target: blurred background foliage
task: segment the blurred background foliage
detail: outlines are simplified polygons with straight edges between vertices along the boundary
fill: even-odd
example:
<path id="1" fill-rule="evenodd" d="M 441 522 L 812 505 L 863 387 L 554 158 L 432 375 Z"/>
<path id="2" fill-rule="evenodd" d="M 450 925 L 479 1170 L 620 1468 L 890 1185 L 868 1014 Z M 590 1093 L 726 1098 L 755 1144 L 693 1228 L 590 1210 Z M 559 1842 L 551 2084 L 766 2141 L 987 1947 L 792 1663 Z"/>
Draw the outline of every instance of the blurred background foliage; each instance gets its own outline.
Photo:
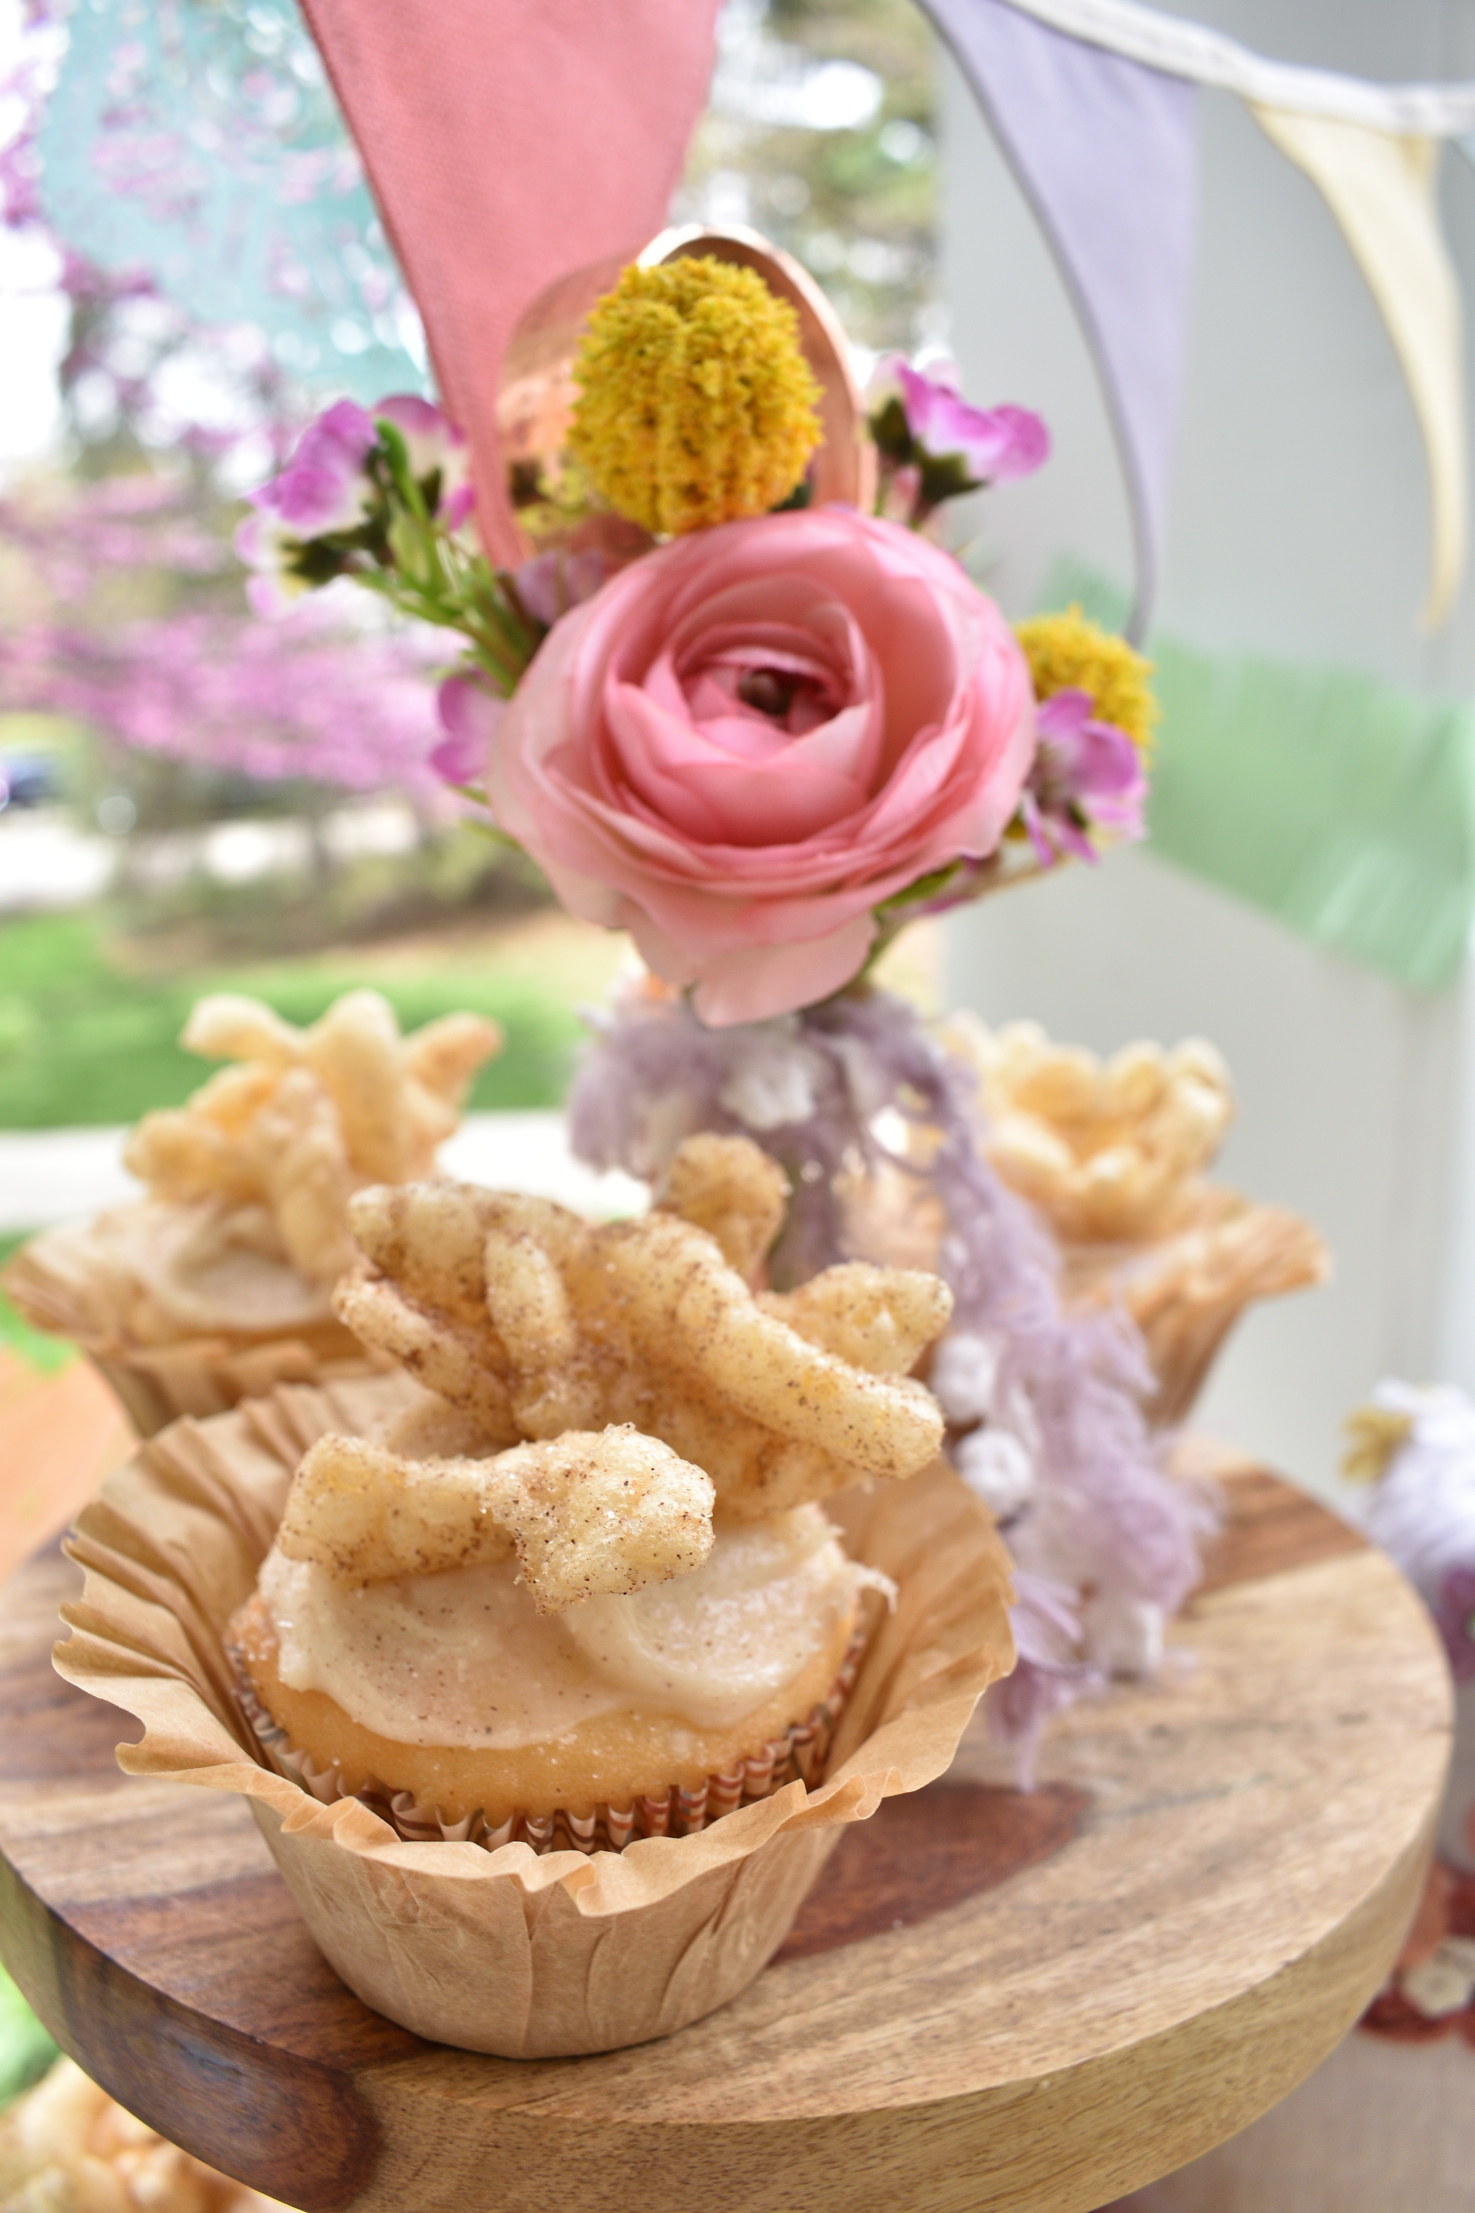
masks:
<path id="1" fill-rule="evenodd" d="M 696 135 L 677 211 L 684 218 L 750 225 L 796 256 L 827 291 L 863 365 L 886 351 L 918 352 L 946 336 L 936 281 L 935 49 L 931 32 L 912 0 L 730 0 L 721 17 L 719 58 L 709 107 Z"/>

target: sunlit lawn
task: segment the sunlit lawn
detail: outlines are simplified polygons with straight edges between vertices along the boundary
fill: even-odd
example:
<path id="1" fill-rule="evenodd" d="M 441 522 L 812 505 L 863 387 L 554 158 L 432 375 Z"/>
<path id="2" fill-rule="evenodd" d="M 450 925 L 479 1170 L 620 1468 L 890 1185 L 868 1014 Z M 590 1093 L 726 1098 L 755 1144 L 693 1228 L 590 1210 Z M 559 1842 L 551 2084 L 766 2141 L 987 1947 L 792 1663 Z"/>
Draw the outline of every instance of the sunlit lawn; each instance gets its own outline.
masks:
<path id="1" fill-rule="evenodd" d="M 496 930 L 481 928 L 268 964 L 157 972 L 106 940 L 96 912 L 30 916 L 0 924 L 0 1130 L 127 1123 L 151 1107 L 180 1103 L 204 1078 L 207 1068 L 176 1042 L 193 1002 L 207 991 L 227 989 L 258 995 L 295 1023 L 311 1022 L 342 991 L 368 984 L 385 992 L 406 1029 L 463 1007 L 492 1016 L 506 1031 L 506 1050 L 480 1074 L 470 1105 L 475 1109 L 547 1107 L 561 1101 L 582 1030 L 576 1007 L 602 997 L 623 953 L 620 942 L 547 909 Z"/>

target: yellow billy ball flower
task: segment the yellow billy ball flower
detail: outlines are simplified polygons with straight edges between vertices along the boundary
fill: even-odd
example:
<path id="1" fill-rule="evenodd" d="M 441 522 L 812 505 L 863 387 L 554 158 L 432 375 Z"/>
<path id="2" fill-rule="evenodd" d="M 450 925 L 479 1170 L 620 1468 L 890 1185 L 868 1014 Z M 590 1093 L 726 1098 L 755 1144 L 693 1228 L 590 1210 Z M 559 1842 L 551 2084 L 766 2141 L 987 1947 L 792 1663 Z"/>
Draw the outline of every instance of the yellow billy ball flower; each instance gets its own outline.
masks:
<path id="1" fill-rule="evenodd" d="M 573 370 L 579 392 L 568 447 L 611 507 L 653 533 L 673 535 L 769 511 L 794 491 L 820 438 L 817 384 L 801 353 L 797 315 L 752 270 L 710 258 L 691 256 L 652 268 L 628 267 L 591 315 Z"/>
<path id="2" fill-rule="evenodd" d="M 1153 665 L 1117 636 L 1086 620 L 1077 604 L 1064 613 L 1036 617 L 1016 625 L 1016 634 L 1028 660 L 1037 699 L 1043 701 L 1059 691 L 1072 688 L 1086 691 L 1092 698 L 1095 717 L 1124 731 L 1140 749 L 1147 750 L 1160 711 L 1150 683 Z"/>

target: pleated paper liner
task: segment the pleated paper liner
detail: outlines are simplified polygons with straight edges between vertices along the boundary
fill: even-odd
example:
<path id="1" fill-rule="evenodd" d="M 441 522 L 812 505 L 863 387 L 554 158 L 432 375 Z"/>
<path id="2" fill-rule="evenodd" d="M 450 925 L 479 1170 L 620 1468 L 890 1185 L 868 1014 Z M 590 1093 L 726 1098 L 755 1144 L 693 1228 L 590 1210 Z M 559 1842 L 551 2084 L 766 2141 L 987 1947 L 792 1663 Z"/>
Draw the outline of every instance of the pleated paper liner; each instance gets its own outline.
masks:
<path id="1" fill-rule="evenodd" d="M 229 1410 L 245 1399 L 263 1396 L 282 1383 L 323 1384 L 383 1368 L 332 1315 L 270 1335 L 250 1331 L 197 1333 L 166 1344 L 140 1344 L 120 1325 L 119 1302 L 109 1282 L 90 1283 L 71 1265 L 53 1264 L 57 1251 L 67 1258 L 54 1233 L 38 1237 L 15 1254 L 4 1271 L 3 1288 L 33 1326 L 70 1340 L 85 1353 L 121 1402 L 136 1433 L 146 1439 L 181 1417 L 205 1418 Z"/>
<path id="2" fill-rule="evenodd" d="M 520 1840 L 540 1854 L 552 1850 L 619 1851 L 641 1838 L 694 1835 L 740 1806 L 765 1799 L 797 1777 L 809 1786 L 821 1778 L 838 1723 L 860 1667 L 868 1638 L 859 1630 L 850 1641 L 832 1686 L 809 1713 L 727 1773 L 709 1775 L 694 1791 L 675 1784 L 659 1795 L 643 1795 L 620 1805 L 598 1804 L 591 1813 L 516 1811 L 493 1828 L 480 1811 L 451 1822 L 435 1806 L 418 1803 L 410 1792 L 374 1785 L 352 1794 L 382 1817 L 402 1839 L 471 1842 L 489 1851 Z M 347 1795 L 337 1766 L 321 1767 L 296 1744 L 261 1704 L 239 1649 L 227 1642 L 238 1698 L 259 1745 L 274 1768 L 327 1805 Z"/>
<path id="3" fill-rule="evenodd" d="M 1186 1419 L 1222 1346 L 1242 1313 L 1253 1303 L 1315 1285 L 1327 1279 L 1331 1264 L 1326 1244 L 1310 1223 L 1289 1210 L 1254 1202 L 1205 1181 L 1189 1194 L 1172 1225 L 1157 1237 L 1126 1243 L 1066 1243 L 1061 1246 L 1065 1295 L 1072 1306 L 1119 1301 L 1142 1332 L 1157 1388 L 1146 1412 L 1156 1428 L 1175 1428 Z"/>
<path id="4" fill-rule="evenodd" d="M 1187 1191 L 1168 1228 L 1150 1239 L 1104 1243 L 1062 1242 L 1045 1214 L 1038 1217 L 1060 1253 L 1062 1298 L 1068 1310 L 1119 1302 L 1140 1330 L 1156 1388 L 1145 1410 L 1153 1428 L 1175 1428 L 1185 1420 L 1207 1380 L 1215 1358 L 1241 1314 L 1254 1303 L 1323 1282 L 1330 1272 L 1330 1255 L 1315 1227 L 1288 1209 L 1258 1204 L 1209 1181 Z M 848 1190 L 848 1233 L 855 1248 L 892 1265 L 936 1269 L 945 1224 L 934 1194 L 917 1177 L 885 1169 Z"/>
<path id="5" fill-rule="evenodd" d="M 284 1339 L 235 1345 L 224 1338 L 189 1340 L 168 1348 L 128 1351 L 103 1349 L 76 1339 L 121 1401 L 137 1434 L 145 1440 L 180 1418 L 206 1419 L 287 1384 L 323 1386 L 380 1372 L 382 1368 L 340 1324 L 328 1323 L 321 1330 Z"/>
<path id="6" fill-rule="evenodd" d="M 355 1798 L 320 1799 L 270 1764 L 243 1711 L 222 1639 L 230 1616 L 251 1592 L 301 1452 L 327 1430 L 372 1433 L 418 1396 L 403 1378 L 379 1377 L 316 1389 L 287 1387 L 210 1420 L 178 1422 L 142 1448 L 80 1516 L 70 1550 L 85 1572 L 84 1595 L 63 1614 L 72 1632 L 55 1657 L 65 1678 L 143 1721 L 143 1740 L 118 1752 L 125 1770 L 245 1796 L 316 1941 L 340 1976 L 366 2003 L 427 2038 L 515 2058 L 609 2050 L 674 2031 L 736 1996 L 771 1958 L 848 1823 L 871 1815 L 886 1796 L 919 1788 L 946 1770 L 979 1696 L 1012 1666 L 1009 1563 L 990 1519 L 941 1460 L 906 1484 L 879 1483 L 827 1503 L 853 1557 L 888 1574 L 899 1590 L 894 1613 L 880 1608 L 841 1713 L 831 1714 L 828 1745 L 793 1743 L 791 1779 L 736 1804 L 731 1811 L 676 1807 L 676 1833 L 656 1834 L 634 1835 L 622 1850 L 515 1838 L 502 1842 L 401 1835 L 382 1811 Z"/>

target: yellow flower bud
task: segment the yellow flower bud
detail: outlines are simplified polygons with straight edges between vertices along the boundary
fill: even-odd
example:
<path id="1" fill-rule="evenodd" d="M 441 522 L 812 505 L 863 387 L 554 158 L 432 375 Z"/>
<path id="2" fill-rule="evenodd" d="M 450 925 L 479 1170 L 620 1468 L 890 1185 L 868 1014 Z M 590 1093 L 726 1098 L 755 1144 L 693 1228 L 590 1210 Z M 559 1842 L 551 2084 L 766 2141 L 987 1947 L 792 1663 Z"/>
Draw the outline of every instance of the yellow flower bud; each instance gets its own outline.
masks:
<path id="1" fill-rule="evenodd" d="M 1080 689 L 1091 695 L 1095 718 L 1121 729 L 1140 749 L 1147 751 L 1160 711 L 1151 687 L 1152 664 L 1120 638 L 1086 619 L 1077 604 L 1066 612 L 1036 617 L 1016 625 L 1016 634 L 1028 660 L 1036 696 L 1041 702 L 1063 689 Z"/>
<path id="2" fill-rule="evenodd" d="M 572 373 L 579 390 L 568 447 L 610 506 L 651 532 L 674 535 L 771 510 L 795 490 L 820 439 L 817 385 L 801 353 L 797 315 L 749 268 L 695 256 L 650 268 L 628 267 L 591 315 Z"/>

